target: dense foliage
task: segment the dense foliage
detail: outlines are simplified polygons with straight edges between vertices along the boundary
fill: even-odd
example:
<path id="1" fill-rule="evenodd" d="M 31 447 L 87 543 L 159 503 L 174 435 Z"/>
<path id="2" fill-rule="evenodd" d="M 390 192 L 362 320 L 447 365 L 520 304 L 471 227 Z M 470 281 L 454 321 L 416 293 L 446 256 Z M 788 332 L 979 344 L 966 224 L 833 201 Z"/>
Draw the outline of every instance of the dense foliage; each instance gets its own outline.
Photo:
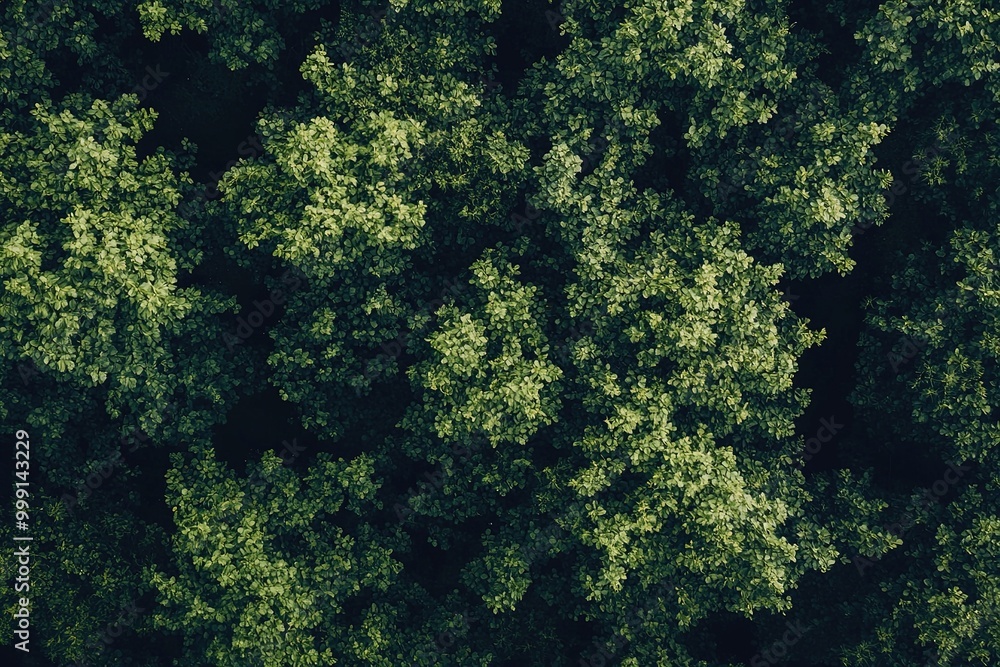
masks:
<path id="1" fill-rule="evenodd" d="M 708 0 L 689 1 L 369 0 L 11 0 L 0 5 L 0 419 L 6 439 L 22 428 L 31 434 L 31 651 L 24 664 L 145 666 L 513 665 L 954 667 L 1000 663 L 1000 311 L 1000 12 L 985 2 Z M 10 615 L 19 610 L 16 558 L 3 559 Z M 0 539 L 14 545 L 15 523 L 2 521 Z"/>

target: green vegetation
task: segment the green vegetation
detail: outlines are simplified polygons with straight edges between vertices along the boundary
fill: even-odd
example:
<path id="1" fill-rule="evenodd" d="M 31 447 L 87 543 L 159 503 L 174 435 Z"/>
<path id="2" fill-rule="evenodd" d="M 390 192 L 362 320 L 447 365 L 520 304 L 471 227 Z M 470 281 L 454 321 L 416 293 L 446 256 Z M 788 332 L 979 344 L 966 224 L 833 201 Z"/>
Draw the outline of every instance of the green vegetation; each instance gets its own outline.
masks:
<path id="1" fill-rule="evenodd" d="M 0 420 L 5 439 L 30 432 L 31 592 L 15 593 L 18 559 L 2 559 L 10 615 L 31 597 L 31 652 L 13 651 L 28 665 L 299 667 L 342 665 L 729 667 L 748 665 L 959 667 L 1000 663 L 1000 392 L 1000 12 L 973 0 L 856 2 L 532 0 L 251 0 L 11 0 L 0 5 Z M 0 537 L 8 545 L 24 529 L 4 520 Z"/>

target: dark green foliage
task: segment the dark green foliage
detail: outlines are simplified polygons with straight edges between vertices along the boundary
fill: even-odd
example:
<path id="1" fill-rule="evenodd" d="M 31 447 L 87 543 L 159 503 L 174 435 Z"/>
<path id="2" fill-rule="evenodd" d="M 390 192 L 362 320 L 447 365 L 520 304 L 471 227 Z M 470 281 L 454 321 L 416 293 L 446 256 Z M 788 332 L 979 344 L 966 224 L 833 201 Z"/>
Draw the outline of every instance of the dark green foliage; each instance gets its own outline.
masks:
<path id="1" fill-rule="evenodd" d="M 591 665 L 725 667 L 740 665 L 988 665 L 1000 661 L 1000 422 L 1000 216 L 996 10 L 978 2 L 786 3 L 771 0 L 619 3 L 396 0 L 391 2 L 81 1 L 9 1 L 0 14 L 0 420 L 31 433 L 32 651 L 60 664 L 253 666 L 400 665 Z M 843 307 L 822 302 L 823 289 L 850 274 L 864 278 L 863 326 L 824 327 Z M 811 354 L 829 344 L 858 349 L 851 386 L 831 385 Z M 207 136 L 246 134 L 226 158 L 211 141 L 199 151 L 185 127 Z M 1 569 L 13 586 L 18 563 L 6 558 Z M 0 536 L 10 544 L 20 529 L 5 521 Z"/>

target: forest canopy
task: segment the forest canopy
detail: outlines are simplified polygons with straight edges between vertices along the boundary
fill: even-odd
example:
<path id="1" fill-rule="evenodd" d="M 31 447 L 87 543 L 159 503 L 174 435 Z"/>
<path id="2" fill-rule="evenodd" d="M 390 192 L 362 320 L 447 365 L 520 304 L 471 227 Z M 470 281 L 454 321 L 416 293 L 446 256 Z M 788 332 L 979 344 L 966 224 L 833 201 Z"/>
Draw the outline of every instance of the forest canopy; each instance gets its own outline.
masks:
<path id="1" fill-rule="evenodd" d="M 13 456 L 8 518 L 0 524 L 10 626 L 3 641 L 24 665 L 271 667 L 381 666 L 948 667 L 1000 664 L 1000 417 L 1000 25 L 1000 11 L 984 1 L 570 0 L 7 0 L 0 5 L 0 424 Z"/>

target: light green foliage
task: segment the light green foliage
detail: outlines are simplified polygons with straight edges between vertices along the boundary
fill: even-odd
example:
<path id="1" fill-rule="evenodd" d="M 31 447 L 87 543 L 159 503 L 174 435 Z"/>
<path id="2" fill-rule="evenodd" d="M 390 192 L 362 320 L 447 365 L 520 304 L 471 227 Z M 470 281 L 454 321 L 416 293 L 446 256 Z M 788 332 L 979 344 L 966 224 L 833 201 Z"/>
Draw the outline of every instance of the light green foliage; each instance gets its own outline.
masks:
<path id="1" fill-rule="evenodd" d="M 266 0 L 250 2 L 230 0 L 138 0 L 136 7 L 144 35 L 152 41 L 158 41 L 166 34 L 177 34 L 186 29 L 208 35 L 212 43 L 211 56 L 233 70 L 241 69 L 252 63 L 272 67 L 286 45 L 278 27 L 291 22 L 296 16 L 319 8 L 323 4 L 322 0 Z"/>
<path id="2" fill-rule="evenodd" d="M 791 387 L 798 354 L 822 338 L 795 320 L 773 287 L 780 275 L 779 267 L 759 266 L 740 249 L 736 227 L 712 221 L 698 228 L 680 204 L 666 196 L 640 195 L 615 176 L 618 147 L 613 143 L 595 173 L 578 181 L 572 178 L 581 164 L 554 149 L 539 171 L 541 194 L 532 198 L 552 232 L 564 234 L 574 278 L 565 288 L 567 314 L 574 322 L 594 322 L 594 332 L 569 342 L 571 367 L 563 393 L 576 409 L 560 416 L 559 423 L 529 441 L 537 449 L 550 442 L 564 451 L 562 463 L 523 485 L 534 492 L 538 509 L 584 505 L 580 514 L 555 520 L 565 532 L 547 549 L 530 548 L 537 535 L 527 519 L 539 509 L 510 511 L 496 538 L 484 532 L 485 556 L 469 564 L 464 577 L 494 611 L 515 611 L 531 586 L 533 562 L 551 551 L 570 554 L 575 604 L 559 606 L 557 613 L 610 623 L 654 581 L 674 582 L 663 603 L 671 622 L 646 628 L 655 639 L 637 641 L 627 654 L 643 661 L 660 654 L 659 644 L 679 646 L 685 628 L 722 607 L 749 615 L 759 608 L 788 608 L 783 595 L 805 569 L 830 567 L 836 555 L 820 527 L 802 516 L 808 499 L 789 457 L 793 425 L 807 394 Z M 491 337 L 486 326 L 456 310 L 429 339 L 442 360 L 415 373 L 425 386 L 446 396 L 458 393 L 458 373 L 443 370 L 468 365 Z M 451 499 L 434 498 L 435 509 L 418 506 L 426 515 L 441 517 L 441 505 L 488 507 L 482 500 L 461 500 L 471 489 L 456 481 L 444 488 Z M 442 437 L 458 431 L 454 421 L 460 415 L 468 432 L 481 425 L 478 411 L 468 410 L 450 418 Z M 566 587 L 543 579 L 539 585 L 561 600 Z M 790 540 L 784 524 L 798 517 L 797 539 Z M 465 386 L 481 383 L 475 372 L 466 371 Z M 510 456 L 509 445 L 498 448 L 498 457 Z"/>
<path id="3" fill-rule="evenodd" d="M 769 2 L 749 12 L 741 2 L 698 2 L 667 7 L 653 2 L 628 7 L 624 18 L 609 20 L 584 3 L 568 2 L 562 6 L 567 18 L 562 28 L 574 38 L 569 49 L 548 67 L 537 67 L 528 81 L 533 91 L 545 91 L 543 111 L 537 117 L 552 133 L 554 157 L 564 141 L 572 154 L 604 160 L 618 159 L 625 174 L 645 163 L 648 171 L 688 157 L 693 165 L 685 183 L 670 183 L 693 210 L 703 210 L 740 223 L 747 232 L 746 244 L 768 262 L 780 262 L 793 277 L 817 276 L 834 268 L 844 274 L 854 266 L 847 254 L 853 226 L 879 224 L 886 214 L 880 192 L 885 177 L 872 171 L 871 149 L 889 130 L 883 119 L 858 106 L 843 107 L 832 90 L 816 78 L 809 61 L 818 52 L 815 43 L 801 33 L 792 34 L 783 3 Z M 620 155 L 611 150 L 596 156 L 581 146 L 592 127 L 591 141 L 609 133 L 612 146 L 621 145 Z M 645 132 L 669 120 L 665 131 L 672 141 L 646 139 Z M 595 21 L 596 36 L 583 27 Z"/>
<path id="4" fill-rule="evenodd" d="M 859 339 L 858 383 L 850 398 L 869 426 L 865 440 L 848 449 L 850 463 L 863 462 L 880 453 L 925 459 L 940 472 L 922 488 L 909 488 L 894 480 L 888 492 L 866 477 L 858 490 L 883 507 L 823 507 L 824 514 L 851 518 L 837 521 L 835 533 L 851 536 L 853 563 L 828 581 L 814 581 L 803 591 L 798 617 L 847 624 L 842 637 L 824 640 L 811 655 L 836 657 L 852 667 L 887 661 L 910 667 L 994 664 L 1000 655 L 997 627 L 1000 593 L 996 583 L 996 550 L 998 471 L 995 456 L 1000 439 L 995 412 L 997 395 L 1000 230 L 996 223 L 998 199 L 981 188 L 996 178 L 996 145 L 992 130 L 979 142 L 975 130 L 993 127 L 983 91 L 946 103 L 955 113 L 938 119 L 930 128 L 939 141 L 949 135 L 948 149 L 925 161 L 913 196 L 940 211 L 940 220 L 957 221 L 943 248 L 927 245 L 894 263 L 890 289 L 869 303 L 865 327 Z M 862 536 L 876 524 L 893 536 L 883 547 Z"/>
<path id="5" fill-rule="evenodd" d="M 271 160 L 235 167 L 220 186 L 239 216 L 241 239 L 251 248 L 261 247 L 304 272 L 307 285 L 292 294 L 285 317 L 274 332 L 273 382 L 305 411 L 304 424 L 335 438 L 359 416 L 355 398 L 371 393 L 373 381 L 391 379 L 398 371 L 394 356 L 380 358 L 381 345 L 424 326 L 440 302 L 441 278 L 408 274 L 415 265 L 441 263 L 441 253 L 462 252 L 481 235 L 480 225 L 501 224 L 528 155 L 523 147 L 510 140 L 503 125 L 490 125 L 482 97 L 483 86 L 468 75 L 487 47 L 475 40 L 476 23 L 470 23 L 469 37 L 447 43 L 435 16 L 411 16 L 412 26 L 403 29 L 400 17 L 350 63 L 334 63 L 322 47 L 308 58 L 302 70 L 315 89 L 316 102 L 287 116 L 264 117 L 260 125 Z M 408 55 L 413 49 L 427 55 L 416 60 Z"/>
<path id="6" fill-rule="evenodd" d="M 124 97 L 112 103 L 97 100 L 84 107 L 83 99 L 60 111 L 39 106 L 33 113 L 33 131 L 0 134 L 0 195 L 4 203 L 0 233 L 0 275 L 5 289 L 0 294 L 0 355 L 10 363 L 32 359 L 39 369 L 82 391 L 97 387 L 106 392 L 106 410 L 112 418 L 134 413 L 142 428 L 155 433 L 164 409 L 187 382 L 195 395 L 208 378 L 193 375 L 188 360 L 177 362 L 177 336 L 187 334 L 202 342 L 213 337 L 213 317 L 231 307 L 227 299 L 196 287 L 178 288 L 178 275 L 193 269 L 202 257 L 190 223 L 174 212 L 190 178 L 173 170 L 170 156 L 161 151 L 139 161 L 134 146 L 155 118 L 150 111 L 134 109 L 134 98 Z M 234 383 L 223 377 L 207 394 L 219 401 L 234 396 Z M 207 345 L 200 361 L 221 370 L 221 346 Z"/>
<path id="7" fill-rule="evenodd" d="M 553 422 L 559 409 L 557 380 L 562 376 L 560 369 L 549 361 L 547 340 L 538 325 L 544 316 L 544 304 L 536 301 L 537 288 L 516 282 L 517 268 L 504 262 L 501 255 L 493 253 L 472 265 L 476 309 L 473 313 L 463 312 L 457 305 L 441 308 L 438 327 L 428 338 L 433 356 L 411 369 L 410 375 L 432 395 L 423 405 L 424 412 L 432 418 L 437 435 L 446 441 L 454 439 L 464 440 L 476 432 L 485 433 L 492 447 L 502 443 L 525 444 L 538 429 Z"/>
<path id="8" fill-rule="evenodd" d="M 1000 658 L 998 627 L 1000 594 L 995 575 L 999 518 L 994 509 L 999 498 L 996 475 L 992 472 L 993 480 L 982 474 L 985 483 L 964 488 L 946 508 L 927 512 L 907 540 L 910 544 L 906 550 L 911 565 L 904 573 L 883 584 L 891 610 L 888 615 L 873 620 L 871 654 L 906 658 L 910 661 L 901 664 L 923 665 L 928 652 L 937 655 L 937 665 L 990 665 Z M 862 665 L 858 649 L 848 648 L 843 652 L 853 658 L 847 664 Z"/>
<path id="9" fill-rule="evenodd" d="M 614 636 L 617 664 L 722 667 L 719 621 L 754 619 L 764 648 L 788 618 L 814 628 L 789 653 L 818 663 L 964 666 L 1000 662 L 998 560 L 998 300 L 996 11 L 974 2 L 834 2 L 860 47 L 816 17 L 816 3 L 730 0 L 535 3 L 492 0 L 344 2 L 337 23 L 317 20 L 324 1 L 138 0 L 134 3 L 16 0 L 0 7 L 0 418 L 32 432 L 36 543 L 49 556 L 36 581 L 44 653 L 65 663 L 86 654 L 88 639 L 140 593 L 156 593 L 132 635 L 99 654 L 101 663 L 148 667 L 134 645 L 169 641 L 178 647 L 177 664 L 222 666 L 572 665 Z M 211 61 L 245 73 L 233 80 L 280 83 L 256 124 L 264 150 L 221 176 L 219 201 L 181 208 L 196 188 L 187 171 L 207 166 L 158 148 L 138 153 L 157 116 L 131 95 L 103 101 L 81 90 L 129 90 L 123 45 L 186 31 L 206 36 Z M 800 379 L 800 360 L 827 336 L 783 301 L 778 282 L 854 271 L 857 232 L 890 222 L 867 238 L 890 278 L 867 303 L 850 431 L 828 447 L 824 471 L 802 470 L 800 421 L 813 389 Z M 218 428 L 240 394 L 262 394 L 268 383 L 290 404 L 313 449 L 298 471 L 270 453 L 241 458 Z M 137 517 L 149 484 L 125 443 L 150 441 L 175 450 L 166 476 L 171 535 Z M 927 144 L 944 145 L 897 194 L 882 196 L 895 174 L 876 169 L 875 151 L 901 161 Z M 872 464 L 891 452 L 942 469 L 932 494 Z M 262 283 L 273 291 L 250 334 L 236 336 L 236 303 L 256 300 Z M 306 84 L 293 105 L 283 105 L 285 58 L 293 58 Z M 534 20 L 562 34 L 541 45 L 510 28 Z M 189 47 L 193 91 L 212 85 L 196 47 Z M 95 474 L 102 480 L 92 494 L 66 494 Z M 908 237 L 946 239 L 917 249 Z M 928 210 L 947 230 L 928 231 Z"/>
<path id="10" fill-rule="evenodd" d="M 252 467 L 252 479 L 238 477 L 215 459 L 212 450 L 195 449 L 190 463 L 175 455 L 173 470 L 168 473 L 168 501 L 173 507 L 177 531 L 173 539 L 176 562 L 169 572 L 154 571 L 152 581 L 159 591 L 161 607 L 155 621 L 159 628 L 183 632 L 186 664 L 223 666 L 256 664 L 266 667 L 333 664 L 334 656 L 350 652 L 350 628 L 337 624 L 347 601 L 364 589 L 386 590 L 401 567 L 371 529 L 363 524 L 350 531 L 343 527 L 357 522 L 345 517 L 346 513 L 363 514 L 378 487 L 369 459 L 346 462 L 321 455 L 303 479 L 271 453 Z"/>
<path id="11" fill-rule="evenodd" d="M 665 223 L 654 226 L 676 233 L 650 232 L 642 244 L 611 246 L 601 258 L 587 244 L 579 256 L 580 280 L 567 287 L 571 314 L 595 322 L 595 335 L 583 337 L 572 350 L 578 378 L 574 392 L 590 414 L 573 438 L 573 474 L 551 490 L 553 505 L 579 499 L 587 504 L 585 515 L 568 526 L 576 541 L 575 590 L 606 610 L 619 608 L 630 595 L 620 593 L 665 580 L 673 582 L 673 595 L 665 597 L 666 613 L 676 622 L 651 631 L 661 642 L 721 607 L 749 615 L 759 608 L 787 608 L 784 594 L 804 567 L 828 567 L 835 555 L 802 519 L 798 539 L 789 540 L 784 523 L 802 515 L 807 498 L 787 455 L 793 420 L 806 396 L 790 387 L 796 356 L 820 338 L 789 318 L 787 307 L 771 288 L 779 274 L 772 268 L 758 267 L 734 246 L 733 230 L 709 224 L 689 233 L 686 225 Z M 636 210 L 610 188 L 591 198 L 590 210 L 577 219 L 594 230 L 593 238 L 626 238 L 638 232 L 638 219 L 630 231 L 624 211 Z M 658 216 L 680 222 L 687 216 L 665 202 Z M 602 202 L 615 200 L 618 219 L 613 231 L 600 223 L 615 216 Z M 642 642 L 629 655 L 652 660 L 652 646 Z M 800 547 L 809 556 L 796 559 Z"/>
<path id="12" fill-rule="evenodd" d="M 787 609 L 786 593 L 805 570 L 829 568 L 836 556 L 827 533 L 804 516 L 809 498 L 790 460 L 792 425 L 808 394 L 791 386 L 798 355 L 822 338 L 792 316 L 775 289 L 782 267 L 757 264 L 741 246 L 739 228 L 712 218 L 697 224 L 680 199 L 667 193 L 637 192 L 629 182 L 653 149 L 649 133 L 660 124 L 656 106 L 640 105 L 633 56 L 617 54 L 614 38 L 598 46 L 581 37 L 550 67 L 537 67 L 529 80 L 547 99 L 519 107 L 525 139 L 540 131 L 551 133 L 552 147 L 536 171 L 537 186 L 530 201 L 544 213 L 529 238 L 555 237 L 567 253 L 545 260 L 523 240 L 514 247 L 534 264 L 561 268 L 571 281 L 538 287 L 539 297 L 565 299 L 558 321 L 529 317 L 515 338 L 488 309 L 524 312 L 523 296 L 504 296 L 504 281 L 483 263 L 472 269 L 481 290 L 489 284 L 496 297 L 462 296 L 443 310 L 427 335 L 431 357 L 415 367 L 410 380 L 425 391 L 425 404 L 410 416 L 407 454 L 444 464 L 449 474 L 441 491 L 411 504 L 422 516 L 435 519 L 430 539 L 446 546 L 461 538 L 446 525 L 496 513 L 515 488 L 532 494 L 539 509 L 583 499 L 587 511 L 563 524 L 566 533 L 552 548 L 570 556 L 573 604 L 547 578 L 542 585 L 566 616 L 610 622 L 652 581 L 674 580 L 673 594 L 663 601 L 671 622 L 653 627 L 652 636 L 628 649 L 634 659 L 664 659 L 660 642 L 680 657 L 683 630 L 722 608 L 748 615 L 761 608 Z M 430 117 L 449 116 L 449 105 L 406 122 L 378 111 L 386 98 L 422 101 L 420 88 L 408 94 L 396 87 L 408 79 L 395 71 L 373 77 L 354 60 L 336 69 L 320 51 L 306 68 L 330 95 L 325 119 L 264 121 L 275 163 L 242 167 L 226 178 L 223 189 L 251 222 L 242 238 L 300 266 L 317 281 L 300 301 L 353 290 L 341 303 L 365 300 L 369 275 L 380 279 L 402 273 L 407 258 L 427 251 L 430 229 L 449 228 L 429 210 L 410 213 L 427 173 L 417 167 L 400 174 L 399 164 L 427 150 L 417 139 Z M 467 565 L 464 579 L 494 611 L 514 611 L 531 589 L 533 563 L 523 554 L 531 508 L 502 509 L 500 538 L 482 534 L 487 553 Z M 517 385 L 518 366 L 528 368 L 519 339 L 563 334 L 582 322 L 594 322 L 595 331 L 572 342 L 565 393 L 574 403 L 558 420 L 537 396 L 541 383 L 520 381 L 523 398 L 497 402 L 499 387 Z M 307 371 L 286 396 L 304 406 L 310 426 L 331 427 L 330 400 L 304 399 L 315 378 L 333 375 L 299 344 L 271 358 L 279 373 L 292 364 Z M 708 79 L 719 57 L 684 75 L 690 113 L 704 115 L 703 105 L 734 106 L 717 137 L 744 123 L 741 101 L 713 98 Z M 441 456 L 439 439 L 454 438 L 465 445 L 479 429 L 494 443 L 461 464 Z M 534 448 L 557 447 L 571 456 L 542 474 L 529 474 Z M 700 47 L 675 44 L 676 57 L 650 59 L 659 68 L 689 68 Z M 252 181 L 289 183 L 270 190 L 298 197 L 280 205 L 247 186 Z M 324 315 L 322 333 L 335 340 L 358 325 L 335 326 L 344 308 Z M 413 192 L 387 211 L 379 193 L 400 183 Z M 348 345 L 328 345 L 323 359 L 338 364 L 350 361 Z M 401 31 L 388 31 L 369 51 L 385 58 Z M 695 126 L 683 138 L 698 149 L 712 133 Z M 595 86 L 598 66 L 605 75 L 623 72 L 616 85 Z M 816 212 L 818 222 L 851 224 L 852 217 Z M 595 156 L 587 141 L 603 133 L 607 148 Z M 356 91 L 375 85 L 383 92 L 371 102 Z M 525 397 L 537 417 L 522 427 Z M 495 486 L 490 493 L 474 495 L 480 479 Z M 727 50 L 709 30 L 710 45 L 701 49 Z M 776 91 L 788 87 L 788 76 L 770 81 Z M 580 178 L 584 157 L 597 168 Z M 353 97 L 349 107 L 340 101 L 350 83 Z M 350 141 L 350 131 L 360 131 L 365 145 Z M 365 320 L 378 311 L 369 296 Z M 875 141 L 882 130 L 872 127 L 868 141 Z M 532 446 L 522 457 L 515 443 Z M 314 269 L 310 255 L 324 260 Z"/>
<path id="13" fill-rule="evenodd" d="M 891 85 L 880 90 L 870 89 L 863 95 L 873 100 L 880 95 L 894 101 L 909 98 L 909 103 L 918 98 L 918 94 L 951 82 L 959 83 L 967 87 L 980 80 L 985 83 L 985 90 L 995 103 L 1000 101 L 1000 89 L 996 79 L 1000 66 L 994 57 L 1000 35 L 1000 11 L 986 3 L 955 1 L 933 3 L 905 0 L 894 0 L 879 4 L 877 13 L 864 24 L 855 36 L 866 49 L 862 61 L 874 71 L 888 74 Z"/>
<path id="14" fill-rule="evenodd" d="M 226 356 L 217 341 L 219 314 L 232 307 L 230 299 L 206 290 L 178 287 L 178 281 L 202 259 L 197 228 L 174 212 L 191 179 L 178 171 L 173 157 L 161 150 L 138 160 L 135 144 L 151 129 L 155 114 L 137 108 L 134 96 L 108 101 L 70 94 L 56 106 L 42 93 L 33 109 L 9 123 L 0 119 L 0 417 L 5 425 L 28 429 L 32 438 L 29 513 L 34 552 L 31 595 L 38 650 L 63 663 L 85 658 L 101 664 L 149 665 L 129 650 L 129 638 L 107 644 L 101 637 L 149 588 L 141 569 L 165 555 L 161 530 L 137 518 L 139 477 L 131 466 L 134 453 L 143 446 L 163 445 L 209 428 L 222 419 L 239 386 L 231 368 L 245 355 Z M 146 627 L 141 617 L 127 625 L 139 633 Z M 155 638 L 145 639 L 155 653 L 161 646 Z"/>

